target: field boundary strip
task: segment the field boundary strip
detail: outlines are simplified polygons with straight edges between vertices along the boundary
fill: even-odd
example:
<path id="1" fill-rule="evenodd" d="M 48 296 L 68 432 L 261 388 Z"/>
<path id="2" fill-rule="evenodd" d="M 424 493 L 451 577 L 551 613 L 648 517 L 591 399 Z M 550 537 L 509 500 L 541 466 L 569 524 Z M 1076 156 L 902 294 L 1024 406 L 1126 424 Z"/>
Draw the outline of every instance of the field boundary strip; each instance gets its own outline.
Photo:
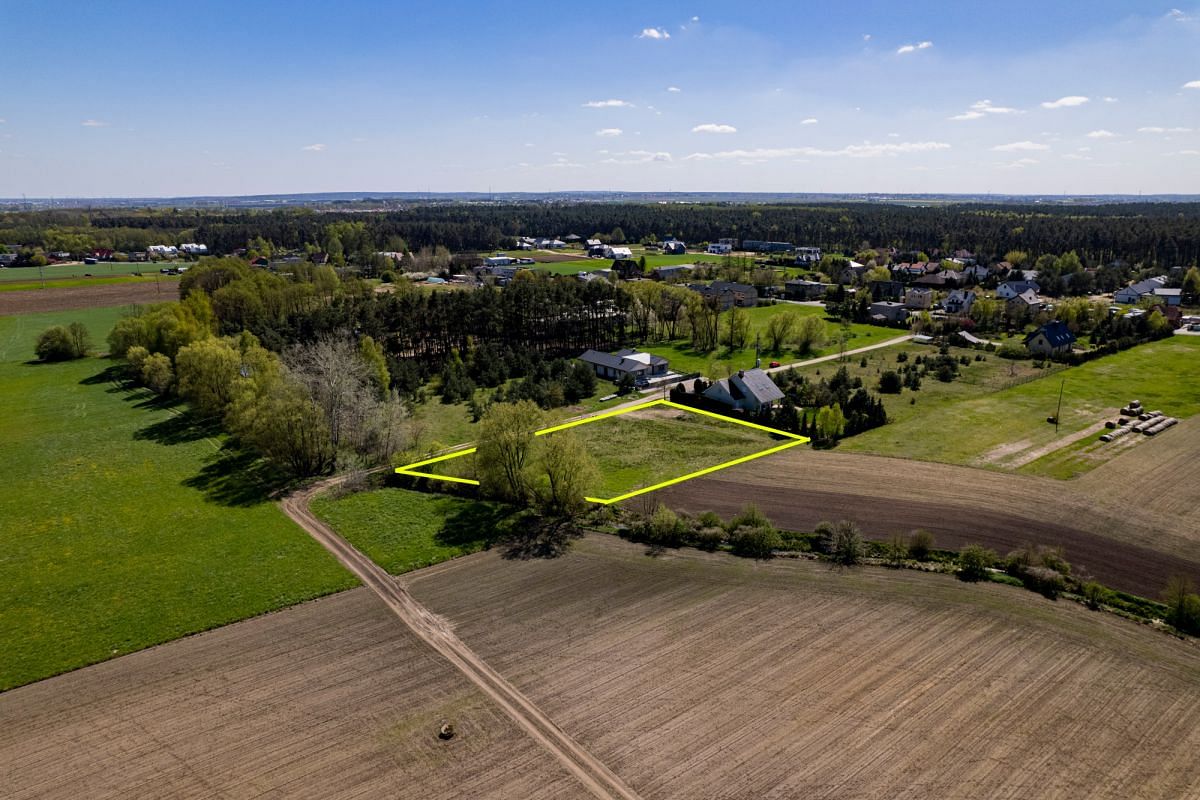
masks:
<path id="1" fill-rule="evenodd" d="M 574 421 L 545 428 L 534 432 L 534 436 L 541 436 L 625 414 L 660 406 L 676 409 L 747 427 L 785 438 L 786 442 L 749 455 L 734 459 L 610 498 L 585 497 L 587 501 L 602 505 L 613 504 L 770 455 L 810 441 L 807 437 L 752 422 L 737 419 L 680 404 L 666 399 L 658 399 L 628 407 L 605 412 Z M 395 469 L 396 474 L 477 486 L 481 484 L 479 480 L 424 471 L 420 468 L 477 453 L 478 447 L 470 447 L 439 456 L 411 463 Z"/>

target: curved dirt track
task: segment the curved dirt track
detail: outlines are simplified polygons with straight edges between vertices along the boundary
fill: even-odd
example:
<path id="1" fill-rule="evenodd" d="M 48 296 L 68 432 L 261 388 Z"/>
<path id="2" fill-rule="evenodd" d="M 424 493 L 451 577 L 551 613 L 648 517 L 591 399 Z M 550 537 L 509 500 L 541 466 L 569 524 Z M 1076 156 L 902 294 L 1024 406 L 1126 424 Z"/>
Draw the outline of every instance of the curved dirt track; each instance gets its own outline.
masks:
<path id="1" fill-rule="evenodd" d="M 51 281 L 46 281 L 49 288 L 0 292 L 0 316 L 32 313 L 75 310 L 129 304 L 151 304 L 178 300 L 178 280 L 165 278 L 160 281 L 151 281 L 54 288 Z"/>
<path id="2" fill-rule="evenodd" d="M 597 798 L 639 800 L 639 796 L 602 762 L 576 742 L 523 694 L 490 667 L 454 634 L 447 622 L 424 607 L 389 574 L 333 531 L 309 511 L 309 502 L 314 495 L 339 483 L 344 478 L 334 478 L 288 496 L 280 502 L 284 512 L 329 551 L 367 586 L 374 591 L 417 636 L 445 658 L 495 702 L 527 733 L 549 751 Z"/>
<path id="3" fill-rule="evenodd" d="M 1171 575 L 1180 574 L 1200 579 L 1200 547 L 1186 519 L 1153 512 L 1152 503 L 1134 504 L 1118 502 L 1071 483 L 926 462 L 798 448 L 666 489 L 656 495 L 664 504 L 691 512 L 710 510 L 728 516 L 752 501 L 778 526 L 798 531 L 811 530 L 821 520 L 853 519 L 873 539 L 922 528 L 933 531 L 937 546 L 954 549 L 975 542 L 1005 553 L 1025 543 L 1063 547 L 1077 574 L 1088 574 L 1108 586 L 1152 598 L 1158 597 Z"/>

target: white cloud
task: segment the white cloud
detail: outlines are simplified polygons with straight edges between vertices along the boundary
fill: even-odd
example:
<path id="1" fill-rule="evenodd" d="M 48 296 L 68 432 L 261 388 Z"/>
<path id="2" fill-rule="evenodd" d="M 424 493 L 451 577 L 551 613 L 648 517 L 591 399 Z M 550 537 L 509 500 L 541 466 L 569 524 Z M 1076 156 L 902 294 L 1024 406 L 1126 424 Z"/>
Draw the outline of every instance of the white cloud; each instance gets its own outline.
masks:
<path id="1" fill-rule="evenodd" d="M 1200 89 L 1200 80 L 1193 80 L 1184 84 L 1182 88 L 1187 89 Z"/>
<path id="2" fill-rule="evenodd" d="M 979 119 L 989 114 L 997 114 L 1001 115 L 1022 113 L 1017 109 L 1010 107 L 998 106 L 994 105 L 991 100 L 985 99 L 973 103 L 967 111 L 951 117 L 948 119 L 955 120 L 970 120 Z"/>
<path id="3" fill-rule="evenodd" d="M 1166 129 L 1162 127 L 1155 126 L 1139 127 L 1137 131 L 1141 133 L 1149 133 L 1158 134 L 1165 133 Z"/>
<path id="4" fill-rule="evenodd" d="M 1096 139 L 1116 138 L 1116 134 L 1110 131 L 1103 129 L 1094 130 L 1085 135 L 1089 138 Z"/>
<path id="5" fill-rule="evenodd" d="M 676 86 L 670 86 L 665 90 L 670 93 L 678 93 L 682 92 L 682 89 Z"/>
<path id="6" fill-rule="evenodd" d="M 588 108 L 613 108 L 618 107 L 631 108 L 635 106 L 627 101 L 619 99 L 608 99 L 606 100 L 600 100 L 585 102 L 582 106 Z"/>
<path id="7" fill-rule="evenodd" d="M 684 160 L 735 159 L 741 161 L 758 161 L 785 158 L 792 159 L 802 157 L 836 157 L 869 158 L 948 149 L 952 146 L 948 143 L 927 141 L 881 144 L 866 143 L 859 145 L 850 145 L 837 150 L 826 150 L 813 147 L 767 148 L 744 149 L 707 153 L 701 152 L 689 154 Z"/>
<path id="8" fill-rule="evenodd" d="M 692 133 L 730 134 L 738 132 L 734 126 L 725 124 L 705 123 L 696 126 L 692 128 Z"/>
<path id="9" fill-rule="evenodd" d="M 1102 99 L 1106 103 L 1115 103 L 1119 102 L 1118 98 L 1110 96 L 1106 96 Z"/>
<path id="10" fill-rule="evenodd" d="M 1183 23 L 1193 21 L 1197 19 L 1196 17 L 1177 8 L 1173 8 L 1167 13 L 1166 18 L 1175 21 Z"/>
<path id="11" fill-rule="evenodd" d="M 1182 150 L 1173 153 L 1169 153 L 1166 155 L 1198 156 L 1200 156 L 1200 150 L 1190 149 Z"/>
<path id="12" fill-rule="evenodd" d="M 636 37 L 642 39 L 665 40 L 670 38 L 670 34 L 665 29 L 652 27 L 643 29 L 641 33 Z"/>
<path id="13" fill-rule="evenodd" d="M 618 137 L 622 135 L 623 131 L 619 128 L 604 128 L 596 131 L 595 135 L 601 137 Z"/>
<path id="14" fill-rule="evenodd" d="M 1039 151 L 1050 150 L 1049 145 L 1034 142 L 1025 140 L 991 147 L 992 151 L 1001 152 L 1032 151 Z"/>
<path id="15" fill-rule="evenodd" d="M 862 38 L 864 42 L 869 42 L 872 38 L 872 34 L 868 33 L 862 35 Z"/>
<path id="16" fill-rule="evenodd" d="M 906 44 L 897 49 L 896 53 L 902 55 L 912 53 L 916 51 L 931 48 L 934 44 L 930 41 L 923 41 L 914 45 L 912 44 Z"/>
<path id="17" fill-rule="evenodd" d="M 1040 163 L 1037 159 L 1027 158 L 1022 158 L 1017 160 L 1003 164 L 998 164 L 997 167 L 1003 169 L 1019 169 Z"/>
<path id="18" fill-rule="evenodd" d="M 1092 157 L 1087 155 L 1076 153 L 1070 153 L 1063 156 L 1064 159 L 1082 161 L 1088 161 L 1092 160 Z"/>
<path id="19" fill-rule="evenodd" d="M 614 153 L 612 157 L 602 160 L 601 163 L 612 164 L 634 164 L 657 163 L 668 163 L 672 161 L 670 152 L 641 150 L 631 150 L 622 152 Z"/>
<path id="20" fill-rule="evenodd" d="M 303 151 L 316 152 L 320 152 L 326 150 L 326 144 L 322 143 L 317 143 L 302 147 L 301 150 Z"/>
<path id="21" fill-rule="evenodd" d="M 80 124 L 84 127 L 96 128 L 101 127 L 107 127 L 110 123 L 103 121 L 92 119 L 87 119 Z"/>
<path id="22" fill-rule="evenodd" d="M 1083 96 L 1064 96 L 1057 100 L 1042 102 L 1041 107 L 1048 109 L 1055 109 L 1067 107 L 1077 107 L 1085 104 L 1089 102 L 1090 98 Z"/>
<path id="23" fill-rule="evenodd" d="M 818 119 L 809 117 L 811 118 L 802 119 L 801 124 L 804 125 L 810 125 L 818 123 Z"/>
<path id="24" fill-rule="evenodd" d="M 700 22 L 700 17 L 698 16 L 692 16 L 691 18 L 691 22 L 696 23 Z"/>

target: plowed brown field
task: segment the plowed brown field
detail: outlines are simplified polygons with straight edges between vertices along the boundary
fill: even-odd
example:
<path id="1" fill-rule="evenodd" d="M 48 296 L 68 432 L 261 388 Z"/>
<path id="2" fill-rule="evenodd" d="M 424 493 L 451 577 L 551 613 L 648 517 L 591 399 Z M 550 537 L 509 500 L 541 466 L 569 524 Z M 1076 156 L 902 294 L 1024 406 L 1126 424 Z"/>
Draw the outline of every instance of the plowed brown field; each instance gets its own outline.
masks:
<path id="1" fill-rule="evenodd" d="M 0 796 L 7 798 L 248 798 L 252 797 L 363 798 L 512 797 L 551 798 L 588 796 L 574 778 L 453 667 L 411 634 L 372 593 L 358 589 L 0 694 Z M 448 743 L 435 737 L 442 719 L 454 722 L 459 735 Z"/>
<path id="2" fill-rule="evenodd" d="M 779 526 L 798 531 L 810 530 L 821 520 L 852 519 L 870 536 L 882 539 L 920 527 L 934 532 L 937 546 L 955 549 L 969 543 L 983 544 L 1003 554 L 1026 542 L 1064 547 L 1068 561 L 1110 586 L 1156 598 L 1172 574 L 1200 577 L 1200 459 L 1188 455 L 1199 438 L 1194 421 L 1181 425 L 1150 445 L 1139 447 L 1079 480 L 1069 482 L 934 463 L 797 448 L 666 489 L 653 496 L 669 506 L 695 512 L 709 510 L 728 515 L 752 501 Z"/>
<path id="3" fill-rule="evenodd" d="M 51 282 L 47 282 L 51 288 L 44 289 L 0 292 L 0 316 L 57 311 L 75 310 L 129 304 L 148 304 L 166 302 L 178 299 L 178 280 L 165 278 L 160 281 L 152 281 L 72 287 L 53 287 Z"/>
<path id="4" fill-rule="evenodd" d="M 411 591 L 434 611 L 455 621 L 457 634 L 646 798 L 1172 798 L 1200 796 L 1200 654 L 1195 647 L 1125 621 L 1000 585 L 964 585 L 949 577 L 879 569 L 840 572 L 810 561 L 751 562 L 686 550 L 656 560 L 618 539 L 588 538 L 560 561 L 507 562 L 486 553 L 411 578 Z"/>

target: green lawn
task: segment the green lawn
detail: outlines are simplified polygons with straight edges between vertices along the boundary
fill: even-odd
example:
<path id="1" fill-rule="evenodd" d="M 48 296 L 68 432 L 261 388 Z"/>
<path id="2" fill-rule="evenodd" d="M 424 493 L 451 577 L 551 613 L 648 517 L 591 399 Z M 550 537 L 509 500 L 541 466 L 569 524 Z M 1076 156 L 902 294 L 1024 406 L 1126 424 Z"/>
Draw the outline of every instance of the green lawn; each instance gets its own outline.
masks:
<path id="1" fill-rule="evenodd" d="M 765 365 L 774 360 L 785 363 L 834 354 L 840 351 L 842 345 L 836 338 L 844 328 L 839 323 L 827 321 L 827 328 L 831 341 L 814 352 L 802 355 L 789 348 L 777 353 L 768 352 L 764 331 L 771 317 L 791 311 L 804 316 L 818 316 L 824 318 L 825 312 L 822 307 L 783 303 L 744 310 L 750 319 L 749 346 L 734 351 L 723 345 L 711 352 L 698 351 L 692 348 L 689 340 L 683 339 L 661 344 L 647 344 L 641 349 L 668 358 L 671 370 L 685 374 L 698 372 L 710 378 L 724 378 L 740 369 L 753 367 L 755 362 L 755 336 L 762 335 L 762 360 Z M 847 334 L 845 349 L 850 350 L 875 344 L 904 335 L 907 331 L 862 324 L 851 324 L 844 327 Z M 721 318 L 722 339 L 725 335 L 727 311 Z"/>
<path id="2" fill-rule="evenodd" d="M 176 282 L 178 278 L 165 276 L 151 275 L 138 276 L 126 275 L 87 278 L 47 280 L 44 284 L 38 280 L 21 282 L 9 281 L 0 283 L 0 292 L 33 290 L 40 289 L 52 290 L 62 288 L 75 288 L 85 286 L 107 285 L 128 283 L 151 282 L 158 280 Z"/>
<path id="3" fill-rule="evenodd" d="M 37 267 L 12 267 L 0 269 L 0 282 L 16 281 L 31 282 L 38 282 L 43 276 L 48 279 L 53 278 L 81 278 L 89 274 L 96 277 L 130 275 L 136 272 L 141 272 L 147 275 L 156 274 L 163 265 L 155 263 L 103 262 L 95 265 L 76 264 L 47 266 L 43 268 L 41 276 Z"/>
<path id="4" fill-rule="evenodd" d="M 398 574 L 487 548 L 495 541 L 509 512 L 495 504 L 445 495 L 432 494 L 395 488 L 383 488 L 339 497 L 327 495 L 315 498 L 311 505 L 313 511 L 342 535 L 392 574 Z"/>
<path id="5" fill-rule="evenodd" d="M 612 261 L 608 259 L 581 258 L 576 260 L 555 262 L 540 262 L 530 268 L 554 273 L 572 275 L 582 271 L 594 271 L 611 267 Z M 647 272 L 660 266 L 681 264 L 702 263 L 719 264 L 722 257 L 711 255 L 693 253 L 681 255 L 646 255 Z M 634 260 L 641 258 L 641 251 L 634 250 Z"/>
<path id="6" fill-rule="evenodd" d="M 85 323 L 99 344 L 122 309 L 110 308 L 0 318 L 0 439 L 4 444 L 6 473 L 0 495 L 0 690 L 352 586 L 354 578 L 264 497 L 264 488 L 275 485 L 254 460 L 223 448 L 219 433 L 139 392 L 127 391 L 109 380 L 109 361 L 93 358 L 58 364 L 29 364 L 34 336 L 50 324 Z"/>
<path id="7" fill-rule="evenodd" d="M 985 386 L 954 396 L 950 402 L 928 402 L 925 393 L 934 381 L 926 380 L 918 396 L 917 410 L 893 423 L 841 442 L 840 449 L 953 463 L 987 465 L 990 457 L 1008 447 L 1035 448 L 1050 445 L 1057 439 L 1093 425 L 1131 399 L 1140 399 L 1146 406 L 1183 419 L 1200 411 L 1200 394 L 1196 389 L 1196 375 L 1200 373 L 1200 338 L 1179 336 L 1144 345 L 1076 367 L 1053 371 L 1043 377 L 996 391 Z M 1075 464 L 1065 465 L 1050 459 L 1028 465 L 1024 470 L 1063 478 L 1078 472 Z M 1060 385 L 1063 390 L 1062 412 L 1058 434 L 1046 420 L 1057 408 Z M 1010 363 L 989 355 L 989 363 L 1001 368 L 998 380 L 1003 380 Z M 1029 368 L 1026 361 L 1015 369 Z"/>

